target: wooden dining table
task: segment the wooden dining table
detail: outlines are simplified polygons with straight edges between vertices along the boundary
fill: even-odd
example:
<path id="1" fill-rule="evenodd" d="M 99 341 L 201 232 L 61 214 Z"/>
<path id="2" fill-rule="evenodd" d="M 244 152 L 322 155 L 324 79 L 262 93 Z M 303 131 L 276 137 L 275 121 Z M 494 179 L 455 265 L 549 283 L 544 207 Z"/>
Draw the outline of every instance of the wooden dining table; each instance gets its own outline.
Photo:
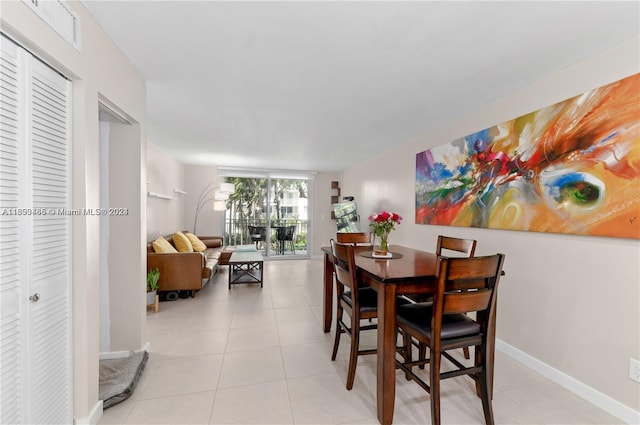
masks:
<path id="1" fill-rule="evenodd" d="M 400 258 L 380 259 L 364 257 L 370 252 L 371 247 L 356 247 L 355 259 L 358 278 L 364 284 L 368 284 L 378 292 L 377 382 L 377 414 L 379 422 L 384 425 L 392 424 L 395 400 L 396 352 L 397 335 L 396 322 L 396 297 L 400 295 L 425 294 L 433 294 L 435 290 L 435 279 L 437 256 L 433 253 L 423 251 L 397 245 L 390 245 L 390 251 Z M 328 333 L 331 327 L 333 306 L 333 259 L 330 247 L 323 247 L 324 263 L 323 330 Z M 489 356 L 487 360 L 489 388 L 493 388 L 493 338 L 489 338 Z M 491 332 L 495 332 L 495 322 L 490 325 Z"/>

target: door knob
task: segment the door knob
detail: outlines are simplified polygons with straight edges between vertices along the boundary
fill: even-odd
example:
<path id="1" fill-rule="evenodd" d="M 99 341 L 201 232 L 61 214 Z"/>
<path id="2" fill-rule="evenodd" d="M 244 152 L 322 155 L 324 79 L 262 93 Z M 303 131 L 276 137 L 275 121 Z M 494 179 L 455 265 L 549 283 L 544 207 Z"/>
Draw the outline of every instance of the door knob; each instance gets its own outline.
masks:
<path id="1" fill-rule="evenodd" d="M 32 295 L 28 298 L 33 302 L 35 302 L 39 301 L 40 297 L 40 294 L 38 293 L 36 293 Z"/>

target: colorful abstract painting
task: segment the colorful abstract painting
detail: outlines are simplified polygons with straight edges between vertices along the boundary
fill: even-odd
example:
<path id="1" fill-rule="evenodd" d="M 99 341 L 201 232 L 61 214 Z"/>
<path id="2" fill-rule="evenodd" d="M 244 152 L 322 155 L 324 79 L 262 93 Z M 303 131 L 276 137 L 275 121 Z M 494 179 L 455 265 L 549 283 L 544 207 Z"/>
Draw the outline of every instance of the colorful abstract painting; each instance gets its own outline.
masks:
<path id="1" fill-rule="evenodd" d="M 416 154 L 416 194 L 415 217 L 418 224 L 446 225 L 629 238 L 640 238 L 640 73 L 624 79 L 432 149 Z"/>

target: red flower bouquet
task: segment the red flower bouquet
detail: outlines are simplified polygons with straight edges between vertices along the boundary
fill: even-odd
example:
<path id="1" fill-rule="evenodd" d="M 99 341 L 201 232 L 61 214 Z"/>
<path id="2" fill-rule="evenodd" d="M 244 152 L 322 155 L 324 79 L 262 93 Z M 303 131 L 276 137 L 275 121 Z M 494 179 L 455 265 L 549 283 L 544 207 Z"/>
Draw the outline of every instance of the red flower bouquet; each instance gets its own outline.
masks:
<path id="1" fill-rule="evenodd" d="M 381 241 L 380 246 L 380 251 L 388 252 L 388 237 L 391 230 L 395 229 L 395 225 L 399 225 L 403 218 L 397 213 L 383 211 L 371 214 L 368 218 L 370 222 L 369 226 L 372 228 L 376 236 L 380 237 Z"/>

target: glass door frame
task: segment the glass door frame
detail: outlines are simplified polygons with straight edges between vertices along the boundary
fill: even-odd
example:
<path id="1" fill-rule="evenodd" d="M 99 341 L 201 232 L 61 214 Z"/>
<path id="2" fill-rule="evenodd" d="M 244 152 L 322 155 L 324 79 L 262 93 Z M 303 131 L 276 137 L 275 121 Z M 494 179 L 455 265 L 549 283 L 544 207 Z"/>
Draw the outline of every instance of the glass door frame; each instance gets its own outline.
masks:
<path id="1" fill-rule="evenodd" d="M 220 180 L 228 181 L 235 178 L 252 179 L 266 179 L 265 189 L 265 228 L 264 254 L 267 259 L 279 259 L 310 258 L 311 253 L 312 225 L 311 211 L 313 211 L 313 189 L 315 173 L 294 171 L 268 170 L 261 170 L 219 167 L 218 174 Z M 276 230 L 272 215 L 280 215 L 272 210 L 275 205 L 273 198 L 273 180 L 306 180 L 306 219 L 295 218 L 295 230 L 306 238 L 306 249 L 304 253 L 298 253 L 295 249 L 295 239 L 293 243 L 293 253 L 287 255 L 286 251 L 279 253 L 271 247 Z M 232 238 L 232 223 L 234 219 L 229 217 L 228 208 L 222 218 L 225 237 L 225 243 L 230 246 L 255 243 L 251 239 L 245 240 L 241 236 L 238 242 L 236 233 Z M 288 242 L 275 241 L 276 244 Z M 280 206 L 281 210 L 288 205 Z M 287 221 L 287 217 L 279 219 Z M 306 230 L 304 225 L 306 221 Z"/>

